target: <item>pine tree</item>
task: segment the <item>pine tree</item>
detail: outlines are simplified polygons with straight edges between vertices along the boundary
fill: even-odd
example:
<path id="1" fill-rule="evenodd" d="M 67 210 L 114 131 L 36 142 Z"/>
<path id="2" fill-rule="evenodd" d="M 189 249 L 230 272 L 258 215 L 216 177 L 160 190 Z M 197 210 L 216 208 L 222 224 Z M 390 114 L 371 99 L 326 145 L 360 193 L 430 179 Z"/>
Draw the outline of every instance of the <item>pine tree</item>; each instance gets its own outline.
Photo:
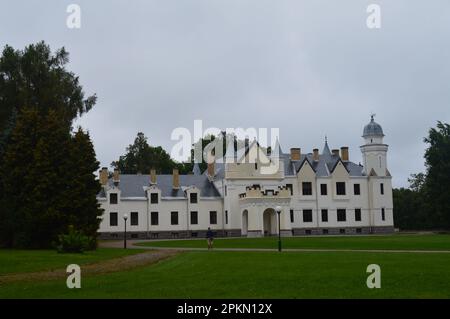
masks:
<path id="1" fill-rule="evenodd" d="M 101 187 L 94 174 L 99 168 L 99 163 L 96 159 L 94 148 L 88 133 L 86 133 L 79 127 L 75 133 L 71 140 L 69 161 L 71 176 L 69 182 L 67 207 L 66 212 L 69 217 L 68 224 L 73 225 L 76 230 L 81 230 L 86 235 L 95 239 L 97 236 L 97 232 L 100 222 L 99 218 L 102 214 L 102 210 L 99 207 L 96 196 L 100 191 Z"/>

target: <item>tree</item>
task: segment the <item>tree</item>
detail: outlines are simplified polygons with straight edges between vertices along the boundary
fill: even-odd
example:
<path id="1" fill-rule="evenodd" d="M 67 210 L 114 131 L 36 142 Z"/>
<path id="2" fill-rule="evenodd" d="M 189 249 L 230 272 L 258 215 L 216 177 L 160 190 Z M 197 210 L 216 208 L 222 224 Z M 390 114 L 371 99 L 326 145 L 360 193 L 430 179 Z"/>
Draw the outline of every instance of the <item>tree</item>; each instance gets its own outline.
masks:
<path id="1" fill-rule="evenodd" d="M 47 114 L 50 109 L 59 111 L 62 121 L 70 125 L 75 118 L 89 111 L 97 103 L 95 94 L 86 98 L 79 82 L 79 78 L 73 73 L 66 70 L 66 65 L 69 61 L 69 54 L 63 47 L 52 54 L 50 47 L 43 42 L 27 46 L 24 50 L 15 50 L 10 46 L 5 46 L 0 61 L 0 129 L 2 139 L 0 144 L 4 146 L 15 122 L 15 115 L 24 108 L 34 108 L 41 114 Z"/>
<path id="2" fill-rule="evenodd" d="M 96 196 L 100 191 L 101 187 L 94 174 L 99 168 L 99 163 L 96 159 L 96 154 L 88 133 L 85 133 L 80 126 L 71 139 L 69 162 L 69 169 L 72 177 L 68 179 L 69 184 L 65 198 L 68 198 L 65 209 L 68 216 L 68 225 L 72 225 L 78 230 L 82 230 L 84 234 L 92 238 L 96 238 L 102 212 L 98 203 Z"/>
<path id="3" fill-rule="evenodd" d="M 426 200 L 429 205 L 436 227 L 450 229 L 450 125 L 446 123 L 438 122 L 436 128 L 430 128 L 428 137 L 423 140 L 429 145 L 425 152 L 426 178 L 424 183 Z"/>
<path id="4" fill-rule="evenodd" d="M 7 224 L 12 225 L 15 231 L 8 235 L 12 236 L 5 241 L 14 247 L 48 247 L 58 234 L 64 231 L 65 216 L 63 211 L 66 200 L 64 196 L 68 179 L 70 176 L 67 170 L 67 151 L 70 141 L 70 134 L 68 129 L 59 119 L 55 111 L 51 111 L 45 116 L 39 116 L 38 110 L 23 110 L 12 133 L 11 142 L 6 149 L 2 169 L 4 197 L 8 204 Z"/>
<path id="5" fill-rule="evenodd" d="M 72 123 L 74 119 L 89 111 L 96 102 L 96 95 L 85 98 L 77 76 L 65 69 L 68 59 L 68 54 L 63 48 L 52 54 L 48 45 L 41 43 L 28 46 L 22 51 L 17 51 L 7 45 L 0 58 L 0 245 L 11 247 L 29 247 L 40 248 L 49 247 L 59 234 L 66 232 L 71 223 L 84 232 L 94 237 L 97 229 L 99 212 L 96 197 L 99 187 L 93 174 L 99 168 L 89 137 L 80 130 L 72 136 Z"/>
<path id="6" fill-rule="evenodd" d="M 147 137 L 141 132 L 139 132 L 132 145 L 131 143 L 126 149 L 126 154 L 120 157 L 118 161 L 111 163 L 111 166 L 120 170 L 120 172 L 124 174 L 149 173 L 151 169 L 156 169 L 157 173 L 162 174 L 171 174 L 173 169 L 174 168 L 178 168 L 181 174 L 189 173 L 192 168 L 184 164 L 178 163 L 171 159 L 170 155 L 160 146 L 154 147 L 150 146 L 147 141 Z"/>

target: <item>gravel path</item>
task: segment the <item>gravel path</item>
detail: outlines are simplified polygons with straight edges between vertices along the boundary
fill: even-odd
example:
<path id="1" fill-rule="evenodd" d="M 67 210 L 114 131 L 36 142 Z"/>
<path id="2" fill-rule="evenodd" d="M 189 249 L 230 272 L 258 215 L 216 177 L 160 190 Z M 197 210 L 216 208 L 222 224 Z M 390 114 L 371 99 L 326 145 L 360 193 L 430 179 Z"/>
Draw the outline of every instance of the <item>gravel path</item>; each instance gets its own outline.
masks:
<path id="1" fill-rule="evenodd" d="M 426 254 L 430 253 L 432 254 L 439 253 L 450 254 L 450 250 L 400 250 L 398 249 L 394 250 L 372 249 L 318 249 L 296 248 L 284 248 L 283 251 L 288 252 L 356 252 L 379 253 L 422 253 Z M 130 249 L 145 249 L 156 250 L 185 251 L 204 251 L 208 250 L 207 247 L 203 248 L 175 247 L 140 246 L 136 246 L 136 244 L 148 242 L 158 242 L 155 240 L 128 240 L 127 244 Z M 214 248 L 213 251 L 244 251 L 267 252 L 272 252 L 277 251 L 277 249 L 259 248 Z M 100 244 L 100 246 L 105 247 L 116 248 L 123 247 L 123 241 L 105 241 Z M 206 240 L 205 245 L 206 247 Z"/>
<path id="2" fill-rule="evenodd" d="M 114 272 L 121 271 L 145 265 L 153 264 L 173 256 L 174 256 L 180 252 L 172 249 L 170 250 L 155 250 L 143 253 L 97 262 L 80 266 L 82 275 L 96 275 Z M 44 281 L 58 279 L 67 278 L 68 274 L 65 269 L 57 269 L 52 271 L 45 271 L 26 273 L 0 275 L 0 285 L 3 284 L 15 282 L 32 281 Z"/>

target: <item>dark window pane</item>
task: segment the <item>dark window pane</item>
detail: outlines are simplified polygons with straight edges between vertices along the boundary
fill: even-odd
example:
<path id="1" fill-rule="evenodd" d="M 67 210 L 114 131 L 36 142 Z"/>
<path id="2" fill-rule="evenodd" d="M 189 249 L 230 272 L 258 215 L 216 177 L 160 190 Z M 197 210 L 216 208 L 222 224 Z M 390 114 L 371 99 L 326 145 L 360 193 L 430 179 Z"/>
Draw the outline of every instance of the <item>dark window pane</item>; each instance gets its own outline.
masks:
<path id="1" fill-rule="evenodd" d="M 151 204 L 157 204 L 158 202 L 158 193 L 151 193 Z"/>
<path id="2" fill-rule="evenodd" d="M 178 212 L 171 212 L 171 225 L 178 225 Z"/>
<path id="3" fill-rule="evenodd" d="M 385 210 L 383 207 L 381 211 L 382 215 L 382 220 L 385 221 Z"/>
<path id="4" fill-rule="evenodd" d="M 312 222 L 312 210 L 303 210 L 303 222 Z"/>
<path id="5" fill-rule="evenodd" d="M 118 214 L 117 212 L 113 212 L 111 213 L 110 214 L 110 226 L 117 226 L 118 224 Z"/>
<path id="6" fill-rule="evenodd" d="M 215 211 L 210 211 L 210 224 L 217 224 L 217 212 Z"/>
<path id="7" fill-rule="evenodd" d="M 117 204 L 118 202 L 118 194 L 116 193 L 111 193 L 110 196 L 110 204 Z"/>
<path id="8" fill-rule="evenodd" d="M 344 195 L 346 194 L 345 183 L 346 182 L 336 182 L 336 191 L 337 195 Z"/>
<path id="9" fill-rule="evenodd" d="M 303 182 L 302 185 L 302 191 L 303 195 L 312 195 L 312 183 L 310 182 Z"/>
<path id="10" fill-rule="evenodd" d="M 321 212 L 322 222 L 328 222 L 328 210 L 326 209 L 322 209 Z"/>
<path id="11" fill-rule="evenodd" d="M 361 209 L 355 209 L 355 221 L 361 221 Z"/>
<path id="12" fill-rule="evenodd" d="M 190 193 L 190 203 L 193 203 L 194 204 L 198 202 L 197 193 Z"/>
<path id="13" fill-rule="evenodd" d="M 191 224 L 194 225 L 198 224 L 198 212 L 196 211 L 192 211 L 191 214 Z"/>
<path id="14" fill-rule="evenodd" d="M 321 184 L 321 195 L 327 195 L 327 184 Z"/>
<path id="15" fill-rule="evenodd" d="M 151 212 L 151 225 L 158 225 L 159 223 L 158 212 Z"/>
<path id="16" fill-rule="evenodd" d="M 131 212 L 130 215 L 130 225 L 133 226 L 137 226 L 138 224 L 138 212 Z"/>
<path id="17" fill-rule="evenodd" d="M 290 222 L 293 223 L 294 223 L 294 210 L 291 209 L 290 212 Z"/>
<path id="18" fill-rule="evenodd" d="M 337 212 L 337 221 L 340 222 L 345 222 L 346 220 L 346 210 L 344 209 L 338 209 Z"/>
<path id="19" fill-rule="evenodd" d="M 384 193 L 384 185 L 382 182 L 380 185 L 380 192 L 382 196 Z"/>
<path id="20" fill-rule="evenodd" d="M 360 184 L 354 184 L 354 195 L 360 195 Z"/>

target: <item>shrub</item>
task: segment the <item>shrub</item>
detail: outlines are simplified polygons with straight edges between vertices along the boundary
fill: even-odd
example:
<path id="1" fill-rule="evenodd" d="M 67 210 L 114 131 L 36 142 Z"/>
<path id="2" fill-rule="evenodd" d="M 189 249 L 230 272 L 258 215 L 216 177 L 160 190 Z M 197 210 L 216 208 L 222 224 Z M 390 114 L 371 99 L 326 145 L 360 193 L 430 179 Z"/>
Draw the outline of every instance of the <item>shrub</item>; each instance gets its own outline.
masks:
<path id="1" fill-rule="evenodd" d="M 90 237 L 85 235 L 80 231 L 75 230 L 73 226 L 69 226 L 68 234 L 62 234 L 58 236 L 59 242 L 57 246 L 57 251 L 60 253 L 81 253 L 87 250 L 93 246 L 93 240 L 96 241 Z"/>

